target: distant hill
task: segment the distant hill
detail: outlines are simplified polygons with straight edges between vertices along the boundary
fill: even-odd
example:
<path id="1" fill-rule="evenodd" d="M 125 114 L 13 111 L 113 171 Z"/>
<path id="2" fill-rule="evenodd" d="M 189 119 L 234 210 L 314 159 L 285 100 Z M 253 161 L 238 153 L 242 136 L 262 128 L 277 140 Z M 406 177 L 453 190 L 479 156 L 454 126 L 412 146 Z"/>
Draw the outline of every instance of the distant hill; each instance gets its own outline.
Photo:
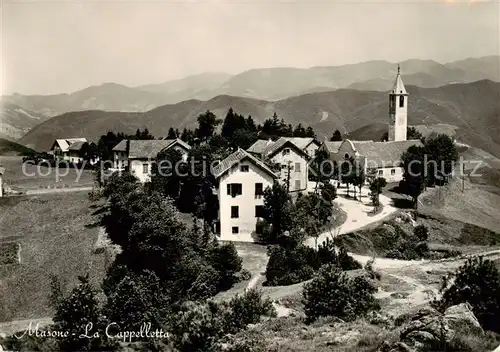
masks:
<path id="1" fill-rule="evenodd" d="M 34 126 L 46 120 L 48 117 L 44 116 L 40 114 L 11 103 L 2 102 L 2 108 L 0 111 L 0 138 L 4 138 L 12 140 L 20 138 Z"/>
<path id="2" fill-rule="evenodd" d="M 2 97 L 2 101 L 18 105 L 23 109 L 35 112 L 44 116 L 53 116 L 72 111 L 92 110 L 142 112 L 167 104 L 173 104 L 187 100 L 209 100 L 220 95 L 226 95 L 273 101 L 303 94 L 341 89 L 388 91 L 392 84 L 397 70 L 397 64 L 386 61 L 378 60 L 346 65 L 304 68 L 281 67 L 253 69 L 234 75 L 223 73 L 205 73 L 163 83 L 131 87 L 110 83 L 90 87 L 73 93 L 42 96 L 38 95 L 27 96 L 16 94 Z M 400 63 L 404 80 L 407 85 L 414 85 L 425 88 L 442 86 L 452 83 L 467 83 L 483 79 L 500 81 L 500 56 L 480 57 L 443 64 L 430 60 L 407 60 Z"/>
<path id="3" fill-rule="evenodd" d="M 10 141 L 2 138 L 0 138 L 0 155 L 24 155 L 32 153 L 34 150 L 30 148 L 24 146 L 15 142 Z"/>
<path id="4" fill-rule="evenodd" d="M 108 130 L 119 132 L 132 133 L 138 128 L 147 128 L 157 137 L 167 135 L 169 127 L 196 127 L 196 116 L 207 110 L 213 111 L 218 117 L 223 118 L 229 107 L 246 116 L 251 115 L 260 124 L 275 112 L 289 123 L 311 125 L 321 138 L 329 137 L 336 128 L 343 133 L 354 131 L 353 135 L 360 139 L 377 139 L 369 133 L 376 133 L 379 138 L 386 129 L 388 117 L 388 101 L 386 92 L 348 90 L 343 89 L 334 91 L 311 93 L 276 101 L 270 101 L 222 95 L 206 101 L 190 100 L 175 104 L 165 105 L 143 113 L 133 113 L 94 111 L 73 112 L 57 116 L 37 126 L 21 139 L 22 144 L 43 150 L 49 148 L 52 141 L 56 138 L 83 136 L 92 139 L 96 139 Z M 456 135 L 459 140 L 500 157 L 500 135 L 498 131 L 500 107 L 500 83 L 483 80 L 466 84 L 454 84 L 436 88 L 406 87 L 410 94 L 409 111 L 409 125 L 427 125 L 444 124 L 456 127 Z M 357 130 L 368 125 L 364 132 Z"/>

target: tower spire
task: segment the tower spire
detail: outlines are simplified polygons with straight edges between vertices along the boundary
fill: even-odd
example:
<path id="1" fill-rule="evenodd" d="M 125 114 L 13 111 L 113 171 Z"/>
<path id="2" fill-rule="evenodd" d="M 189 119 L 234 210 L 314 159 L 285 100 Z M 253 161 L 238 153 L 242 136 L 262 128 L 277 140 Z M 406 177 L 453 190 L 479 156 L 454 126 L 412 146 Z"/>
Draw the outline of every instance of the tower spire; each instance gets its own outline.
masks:
<path id="1" fill-rule="evenodd" d="M 398 63 L 398 76 L 400 73 L 400 66 Z"/>

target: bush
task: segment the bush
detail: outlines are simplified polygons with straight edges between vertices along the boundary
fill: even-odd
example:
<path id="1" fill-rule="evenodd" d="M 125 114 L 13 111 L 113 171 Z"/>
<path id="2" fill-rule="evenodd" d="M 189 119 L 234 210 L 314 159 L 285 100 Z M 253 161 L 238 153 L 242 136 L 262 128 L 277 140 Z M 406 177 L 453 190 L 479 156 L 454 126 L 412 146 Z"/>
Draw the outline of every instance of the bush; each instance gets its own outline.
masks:
<path id="1" fill-rule="evenodd" d="M 220 277 L 218 288 L 220 290 L 225 290 L 229 288 L 238 281 L 237 275 L 242 269 L 242 260 L 239 256 L 236 249 L 234 243 L 228 243 L 217 246 L 213 251 L 211 260 L 212 264 L 217 271 Z"/>
<path id="2" fill-rule="evenodd" d="M 444 277 L 440 293 L 443 295 L 441 299 L 433 302 L 433 305 L 440 310 L 444 310 L 450 306 L 457 305 L 464 302 L 468 302 L 473 308 L 473 312 L 484 329 L 493 331 L 500 332 L 500 321 L 498 318 L 500 315 L 500 274 L 494 263 L 481 257 L 471 258 L 454 273 Z"/>
<path id="3" fill-rule="evenodd" d="M 199 351 L 200 352 L 213 351 L 217 350 L 218 342 L 224 335 L 237 333 L 242 330 L 249 324 L 254 324 L 260 321 L 261 316 L 275 316 L 276 312 L 270 299 L 262 299 L 261 293 L 256 290 L 250 290 L 241 295 L 237 295 L 229 301 L 225 301 L 220 303 L 209 301 L 203 304 L 196 304 L 192 302 L 188 302 L 184 304 L 181 310 L 175 317 L 172 323 L 172 328 L 173 338 L 175 345 L 180 351 L 193 352 Z"/>
<path id="4" fill-rule="evenodd" d="M 315 271 L 320 267 L 321 263 L 318 258 L 317 253 L 314 249 L 303 245 L 299 245 L 295 247 L 274 246 L 268 247 L 269 260 L 266 269 L 266 284 L 273 286 L 282 285 L 289 285 L 304 281 L 311 279 Z"/>
<path id="5" fill-rule="evenodd" d="M 325 265 L 320 270 L 316 277 L 309 283 L 305 284 L 303 295 L 305 308 L 305 312 L 308 322 L 312 322 L 318 318 L 324 316 L 334 316 L 346 320 L 352 320 L 373 310 L 379 309 L 379 305 L 373 295 L 377 290 L 373 283 L 361 276 L 351 279 L 335 265 Z"/>
<path id="6" fill-rule="evenodd" d="M 361 264 L 348 255 L 347 251 L 342 247 L 337 251 L 333 242 L 328 239 L 321 244 L 317 250 L 304 245 L 276 246 L 270 247 L 268 250 L 269 259 L 266 270 L 267 285 L 275 286 L 280 285 L 289 285 L 305 281 L 311 279 L 321 266 L 327 264 L 332 264 L 337 266 L 342 270 L 353 270 L 362 268 Z"/>

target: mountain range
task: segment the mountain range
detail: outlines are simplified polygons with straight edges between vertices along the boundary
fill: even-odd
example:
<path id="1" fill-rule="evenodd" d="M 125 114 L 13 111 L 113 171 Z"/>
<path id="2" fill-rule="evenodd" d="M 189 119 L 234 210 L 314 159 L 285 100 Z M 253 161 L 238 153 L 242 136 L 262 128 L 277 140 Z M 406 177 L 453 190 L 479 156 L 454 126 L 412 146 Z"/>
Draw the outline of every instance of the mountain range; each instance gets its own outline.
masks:
<path id="1" fill-rule="evenodd" d="M 378 140 L 386 129 L 388 118 L 388 100 L 386 92 L 339 89 L 332 91 L 310 93 L 274 101 L 224 95 L 220 95 L 206 101 L 191 99 L 175 104 L 167 104 L 145 112 L 112 112 L 93 110 L 69 112 L 52 118 L 36 126 L 20 139 L 20 143 L 39 150 L 47 150 L 55 138 L 85 137 L 91 140 L 96 140 L 107 131 L 133 133 L 137 129 L 148 128 L 155 137 L 166 136 L 169 128 L 196 127 L 196 117 L 207 110 L 214 112 L 219 118 L 223 118 L 230 106 L 236 112 L 246 116 L 251 115 L 257 123 L 261 123 L 275 112 L 288 123 L 312 126 L 321 138 L 329 137 L 336 128 L 344 134 L 354 130 L 353 137 L 360 134 L 359 129 L 366 129 L 363 138 Z M 478 147 L 496 156 L 500 156 L 500 83 L 489 80 L 481 80 L 470 83 L 451 84 L 435 88 L 424 88 L 410 85 L 406 87 L 410 95 L 408 110 L 408 124 L 413 125 L 428 125 L 443 124 L 452 126 L 459 141 Z"/>
<path id="2" fill-rule="evenodd" d="M 220 95 L 230 95 L 272 101 L 308 93 L 334 90 L 343 88 L 361 90 L 389 91 L 397 71 L 397 63 L 377 60 L 339 66 L 300 68 L 279 67 L 273 68 L 253 69 L 234 75 L 218 72 L 205 73 L 163 83 L 131 87 L 109 82 L 98 86 L 92 86 L 76 92 L 52 95 L 6 95 L 2 97 L 2 102 L 13 104 L 24 110 L 51 117 L 67 112 L 87 110 L 142 112 L 167 104 L 172 104 L 191 99 L 208 100 Z M 432 60 L 409 59 L 400 63 L 405 84 L 426 88 L 437 87 L 452 83 L 466 83 L 484 79 L 500 81 L 500 56 L 489 56 L 480 58 L 473 58 L 442 64 Z"/>

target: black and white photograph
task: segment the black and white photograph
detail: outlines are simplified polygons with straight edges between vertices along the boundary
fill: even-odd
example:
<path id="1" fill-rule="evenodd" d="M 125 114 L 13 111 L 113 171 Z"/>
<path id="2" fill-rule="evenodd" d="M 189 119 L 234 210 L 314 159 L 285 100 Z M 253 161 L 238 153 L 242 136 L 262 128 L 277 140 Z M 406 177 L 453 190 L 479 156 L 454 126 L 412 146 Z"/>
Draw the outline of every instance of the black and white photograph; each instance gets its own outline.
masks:
<path id="1" fill-rule="evenodd" d="M 500 2 L 496 0 L 266 0 L 0 0 L 0 351 L 239 352 L 500 352 Z"/>

